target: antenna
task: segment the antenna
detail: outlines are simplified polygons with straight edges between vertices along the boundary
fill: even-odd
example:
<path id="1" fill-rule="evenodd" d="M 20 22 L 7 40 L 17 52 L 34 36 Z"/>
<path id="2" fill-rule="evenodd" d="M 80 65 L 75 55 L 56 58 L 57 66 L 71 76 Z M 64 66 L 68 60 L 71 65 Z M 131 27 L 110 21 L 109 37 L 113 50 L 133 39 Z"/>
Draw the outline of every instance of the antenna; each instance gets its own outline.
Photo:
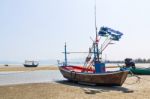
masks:
<path id="1" fill-rule="evenodd" d="M 94 7 L 95 13 L 94 12 L 95 18 L 95 26 L 96 38 L 97 36 L 97 29 L 96 16 L 96 0 L 95 1 L 95 9 Z"/>

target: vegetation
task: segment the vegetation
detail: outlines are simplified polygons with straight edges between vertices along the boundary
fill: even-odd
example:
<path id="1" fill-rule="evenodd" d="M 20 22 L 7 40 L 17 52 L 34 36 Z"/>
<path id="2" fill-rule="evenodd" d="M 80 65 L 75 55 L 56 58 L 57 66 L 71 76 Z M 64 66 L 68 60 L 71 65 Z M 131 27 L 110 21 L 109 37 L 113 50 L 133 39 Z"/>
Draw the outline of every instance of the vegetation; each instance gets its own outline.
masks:
<path id="1" fill-rule="evenodd" d="M 144 59 L 140 58 L 136 58 L 138 59 L 134 59 L 132 60 L 136 63 L 150 63 L 150 58 L 148 59 L 142 58 Z M 106 60 L 106 63 L 124 63 L 124 60 L 110 61 L 112 60 Z"/>

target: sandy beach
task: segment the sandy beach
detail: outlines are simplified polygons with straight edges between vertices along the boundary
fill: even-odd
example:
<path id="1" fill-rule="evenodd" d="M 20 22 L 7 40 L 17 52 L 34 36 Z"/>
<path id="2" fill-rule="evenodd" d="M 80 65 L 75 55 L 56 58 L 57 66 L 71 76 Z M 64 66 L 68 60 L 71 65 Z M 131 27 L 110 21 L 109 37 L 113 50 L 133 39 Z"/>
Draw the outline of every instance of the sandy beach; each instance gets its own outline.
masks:
<path id="1" fill-rule="evenodd" d="M 94 86 L 85 85 L 71 82 L 65 81 L 67 80 L 58 81 L 54 83 L 38 83 L 26 84 L 10 85 L 0 86 L 0 99 L 150 99 L 150 93 L 149 95 L 150 89 L 150 85 L 149 80 L 150 82 L 150 76 L 138 76 L 141 78 L 133 77 L 129 76 L 126 80 L 123 86 L 114 87 Z M 57 70 L 58 68 L 54 66 L 51 67 L 41 67 L 31 68 L 19 67 L 17 70 L 17 67 L 13 68 L 9 67 L 4 68 L 0 68 L 0 71 L 17 71 L 35 70 Z"/>
<path id="2" fill-rule="evenodd" d="M 56 66 L 47 66 L 33 67 L 25 67 L 19 66 L 15 67 L 11 66 L 6 67 L 2 66 L 4 67 L 1 66 L 0 68 L 0 72 L 9 71 L 29 71 L 42 70 L 58 70 L 58 67 Z"/>

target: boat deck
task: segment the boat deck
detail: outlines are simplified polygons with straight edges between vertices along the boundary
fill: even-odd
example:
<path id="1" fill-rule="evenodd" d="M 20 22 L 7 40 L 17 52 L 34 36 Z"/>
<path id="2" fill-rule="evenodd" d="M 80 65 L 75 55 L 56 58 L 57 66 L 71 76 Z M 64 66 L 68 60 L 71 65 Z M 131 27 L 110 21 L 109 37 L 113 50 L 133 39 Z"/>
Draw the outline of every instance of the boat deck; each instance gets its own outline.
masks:
<path id="1" fill-rule="evenodd" d="M 94 73 L 95 71 L 95 70 L 90 68 L 86 68 L 82 66 L 66 66 L 64 67 L 67 71 L 68 70 L 76 72 L 83 72 Z"/>

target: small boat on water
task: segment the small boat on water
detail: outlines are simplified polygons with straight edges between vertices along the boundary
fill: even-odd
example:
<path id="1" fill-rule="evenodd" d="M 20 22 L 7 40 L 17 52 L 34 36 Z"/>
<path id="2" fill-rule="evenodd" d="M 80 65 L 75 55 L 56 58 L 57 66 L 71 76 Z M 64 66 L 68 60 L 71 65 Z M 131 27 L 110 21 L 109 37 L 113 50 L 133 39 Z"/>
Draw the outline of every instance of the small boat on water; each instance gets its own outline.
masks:
<path id="1" fill-rule="evenodd" d="M 88 55 L 85 60 L 85 62 L 83 66 L 69 65 L 67 61 L 67 54 L 74 53 L 76 52 L 67 52 L 66 45 L 65 43 L 65 48 L 63 53 L 65 54 L 65 62 L 63 62 L 59 68 L 60 71 L 65 78 L 71 81 L 78 82 L 94 84 L 98 85 L 115 86 L 121 86 L 124 82 L 126 79 L 129 72 L 129 70 L 125 69 L 114 71 L 106 71 L 105 63 L 103 62 L 102 57 L 102 53 L 106 47 L 110 44 L 111 44 L 111 41 L 118 41 L 121 37 L 123 35 L 121 32 L 114 30 L 110 28 L 105 27 L 101 27 L 99 32 L 97 33 L 96 31 L 96 37 L 94 41 L 93 42 L 92 47 L 90 47 L 88 54 Z M 101 40 L 97 37 L 103 37 L 107 39 L 101 44 L 100 50 L 98 46 L 98 45 L 100 41 Z"/>
<path id="2" fill-rule="evenodd" d="M 36 67 L 40 64 L 39 63 L 38 61 L 31 61 L 25 60 L 25 61 L 24 65 L 23 63 L 24 67 Z"/>

